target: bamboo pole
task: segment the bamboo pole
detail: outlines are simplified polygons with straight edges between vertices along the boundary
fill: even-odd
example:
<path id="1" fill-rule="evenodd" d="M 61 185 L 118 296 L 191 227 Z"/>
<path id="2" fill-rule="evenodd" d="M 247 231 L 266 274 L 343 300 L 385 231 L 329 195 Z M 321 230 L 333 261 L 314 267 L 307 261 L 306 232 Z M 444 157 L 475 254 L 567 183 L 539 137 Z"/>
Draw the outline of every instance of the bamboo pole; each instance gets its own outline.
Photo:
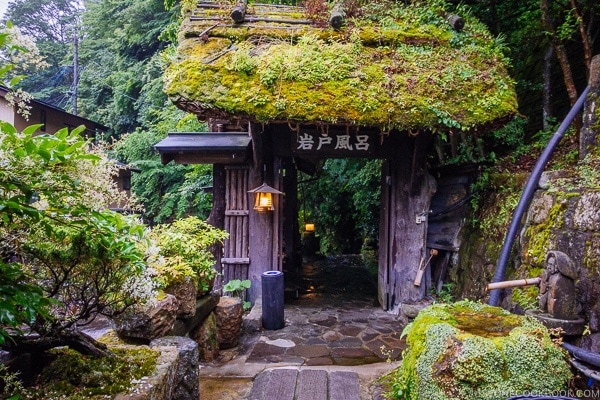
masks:
<path id="1" fill-rule="evenodd" d="M 529 278 L 516 280 L 496 282 L 494 283 L 490 283 L 485 287 L 488 291 L 496 289 L 502 289 L 507 288 L 524 286 L 533 285 L 539 285 L 541 281 L 541 277 L 537 277 L 533 278 Z"/>

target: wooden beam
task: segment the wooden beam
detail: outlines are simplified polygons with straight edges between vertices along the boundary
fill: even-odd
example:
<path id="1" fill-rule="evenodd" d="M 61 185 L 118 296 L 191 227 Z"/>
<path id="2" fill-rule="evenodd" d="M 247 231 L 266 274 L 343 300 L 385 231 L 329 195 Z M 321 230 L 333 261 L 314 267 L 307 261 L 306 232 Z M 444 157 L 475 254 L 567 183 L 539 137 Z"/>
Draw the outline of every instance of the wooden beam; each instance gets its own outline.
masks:
<path id="1" fill-rule="evenodd" d="M 346 15 L 343 4 L 342 2 L 337 2 L 333 7 L 330 16 L 329 22 L 330 26 L 336 29 L 341 28 L 345 21 Z"/>
<path id="2" fill-rule="evenodd" d="M 241 23 L 244 22 L 245 17 L 247 8 L 247 0 L 240 0 L 237 4 L 233 9 L 230 15 L 233 20 L 237 23 Z"/>
<path id="3" fill-rule="evenodd" d="M 463 18 L 461 16 L 454 14 L 450 13 L 446 13 L 444 16 L 449 24 L 450 24 L 455 31 L 460 32 L 464 26 L 465 23 Z"/>

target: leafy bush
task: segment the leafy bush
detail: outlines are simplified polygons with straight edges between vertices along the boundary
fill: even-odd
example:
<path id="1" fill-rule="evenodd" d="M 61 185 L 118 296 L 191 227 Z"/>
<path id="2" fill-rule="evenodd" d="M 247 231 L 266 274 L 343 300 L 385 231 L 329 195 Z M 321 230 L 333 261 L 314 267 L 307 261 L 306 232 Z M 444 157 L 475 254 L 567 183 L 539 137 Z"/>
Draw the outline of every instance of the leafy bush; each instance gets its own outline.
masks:
<path id="1" fill-rule="evenodd" d="M 227 238 L 228 234 L 224 231 L 216 228 L 196 217 L 188 217 L 169 224 L 161 224 L 153 228 L 148 237 L 153 243 L 148 249 L 147 259 L 149 266 L 155 269 L 157 273 L 156 279 L 161 288 L 166 288 L 170 284 L 181 280 L 192 279 L 198 286 L 199 294 L 209 292 L 213 280 L 217 274 L 213 267 L 215 259 L 210 251 L 211 246 Z"/>

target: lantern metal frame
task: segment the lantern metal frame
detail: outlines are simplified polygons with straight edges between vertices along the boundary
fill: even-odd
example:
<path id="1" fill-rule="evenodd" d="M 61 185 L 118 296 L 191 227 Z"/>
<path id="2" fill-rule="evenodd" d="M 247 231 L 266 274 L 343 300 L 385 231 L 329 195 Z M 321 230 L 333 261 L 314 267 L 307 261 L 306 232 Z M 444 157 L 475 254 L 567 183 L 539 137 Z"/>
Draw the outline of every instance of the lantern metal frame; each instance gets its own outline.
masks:
<path id="1" fill-rule="evenodd" d="M 253 209 L 259 212 L 271 211 L 275 210 L 273 203 L 273 195 L 275 194 L 279 195 L 284 193 L 264 183 L 256 188 L 249 190 L 248 193 L 255 193 L 255 201 Z"/>

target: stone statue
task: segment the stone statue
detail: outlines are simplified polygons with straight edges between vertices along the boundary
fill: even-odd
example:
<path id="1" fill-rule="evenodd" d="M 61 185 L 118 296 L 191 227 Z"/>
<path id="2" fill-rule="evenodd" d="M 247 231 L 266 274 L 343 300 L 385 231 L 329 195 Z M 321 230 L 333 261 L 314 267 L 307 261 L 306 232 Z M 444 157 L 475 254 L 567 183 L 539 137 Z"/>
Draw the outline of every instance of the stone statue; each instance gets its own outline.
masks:
<path id="1" fill-rule="evenodd" d="M 558 251 L 549 251 L 546 256 L 545 264 L 546 268 L 542 275 L 540 284 L 539 301 L 540 310 L 554 318 L 559 319 L 573 320 L 578 318 L 575 281 L 577 278 L 577 270 L 572 261 L 565 253 Z"/>

